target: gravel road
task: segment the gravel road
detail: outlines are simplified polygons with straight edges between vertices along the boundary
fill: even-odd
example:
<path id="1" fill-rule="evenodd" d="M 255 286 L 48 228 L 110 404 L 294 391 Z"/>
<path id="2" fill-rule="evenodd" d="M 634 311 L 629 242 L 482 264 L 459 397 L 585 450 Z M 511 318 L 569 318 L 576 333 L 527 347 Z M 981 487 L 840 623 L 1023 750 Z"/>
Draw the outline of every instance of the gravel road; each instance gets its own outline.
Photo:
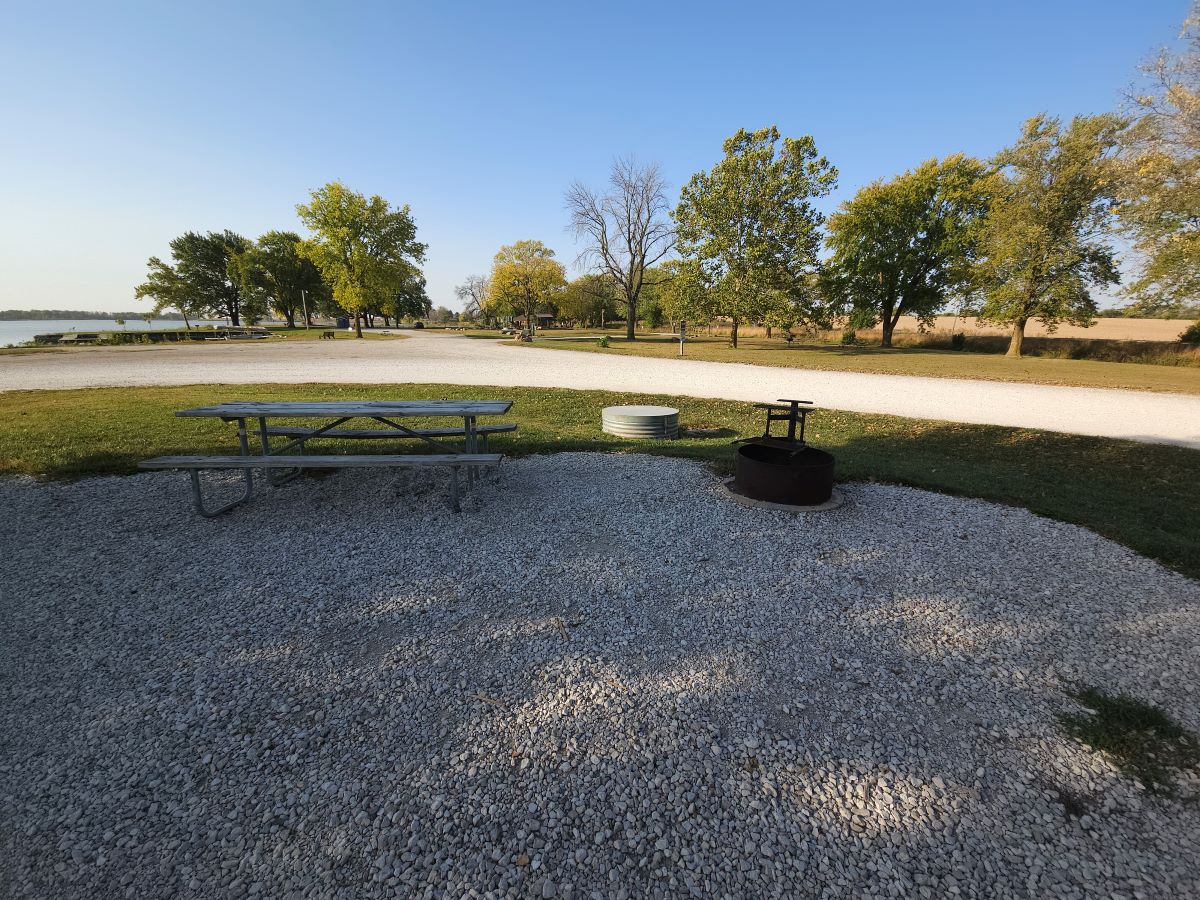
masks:
<path id="1" fill-rule="evenodd" d="M 820 371 L 684 360 L 624 357 L 507 346 L 488 340 L 414 332 L 404 341 L 347 341 L 264 344 L 259 342 L 172 348 L 97 348 L 64 352 L 0 356 L 0 390 L 156 384 L 353 382 L 380 383 L 445 383 L 600 389 L 708 397 L 757 402 L 785 397 L 811 400 L 822 407 L 941 420 L 1031 428 L 1200 447 L 1200 396 L 966 380 Z"/>
<path id="2" fill-rule="evenodd" d="M 298 481 L 216 521 L 192 516 L 183 475 L 155 474 L 47 485 L 20 478 L 0 482 L 0 895 L 66 898 L 469 896 L 569 897 L 1176 897 L 1200 895 L 1200 781 L 1181 782 L 1177 799 L 1152 795 L 1061 732 L 1055 714 L 1074 708 L 1063 687 L 1078 682 L 1131 691 L 1200 730 L 1200 586 L 1087 531 L 1015 509 L 890 486 L 847 485 L 842 509 L 799 515 L 744 508 L 718 495 L 716 478 L 693 461 L 567 454 L 509 462 L 451 515 L 436 477 L 363 470 Z"/>

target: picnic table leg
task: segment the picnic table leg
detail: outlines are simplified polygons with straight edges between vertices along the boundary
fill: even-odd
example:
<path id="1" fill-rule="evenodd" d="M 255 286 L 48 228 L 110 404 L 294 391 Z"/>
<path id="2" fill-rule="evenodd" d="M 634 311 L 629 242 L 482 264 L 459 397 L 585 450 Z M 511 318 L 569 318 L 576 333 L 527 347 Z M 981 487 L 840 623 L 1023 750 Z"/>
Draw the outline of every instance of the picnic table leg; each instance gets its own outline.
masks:
<path id="1" fill-rule="evenodd" d="M 214 509 L 208 509 L 203 501 L 198 470 L 194 469 L 189 470 L 194 509 L 201 515 L 207 517 L 214 517 L 249 501 L 253 493 L 253 471 L 247 467 L 244 471 L 244 488 L 242 496 L 221 506 Z M 239 443 L 242 456 L 250 456 L 248 437 L 245 418 L 237 418 Z"/>
<path id="2" fill-rule="evenodd" d="M 280 486 L 298 477 L 302 472 L 302 468 L 297 468 L 282 477 L 278 476 L 269 469 L 265 470 L 269 483 L 273 486 Z M 259 417 L 259 433 L 263 457 L 271 455 L 270 443 L 267 431 L 267 421 L 265 417 Z M 302 439 L 298 446 L 300 453 L 304 453 L 304 443 Z"/>
<path id="3" fill-rule="evenodd" d="M 235 507 L 244 504 L 252 498 L 252 479 L 250 470 L 246 471 L 247 477 L 244 492 L 242 496 L 215 509 L 206 508 L 202 496 L 198 470 L 190 468 L 189 472 L 193 497 L 193 504 L 196 512 L 205 517 L 215 517 Z"/>
<path id="4" fill-rule="evenodd" d="M 245 418 L 237 418 L 239 442 L 242 456 L 250 456 L 248 437 Z M 245 471 L 245 479 L 246 483 L 245 492 L 245 499 L 249 499 L 251 495 L 253 486 L 253 471 L 248 468 Z M 196 482 L 196 487 L 198 492 L 198 476 Z M 197 493 L 197 502 L 199 502 L 199 496 Z"/>
<path id="5" fill-rule="evenodd" d="M 475 417 L 471 416 L 464 416 L 464 441 L 466 452 L 472 454 L 477 453 L 478 439 Z M 474 467 L 469 467 L 467 474 L 468 485 L 472 484 L 475 479 L 475 474 Z"/>

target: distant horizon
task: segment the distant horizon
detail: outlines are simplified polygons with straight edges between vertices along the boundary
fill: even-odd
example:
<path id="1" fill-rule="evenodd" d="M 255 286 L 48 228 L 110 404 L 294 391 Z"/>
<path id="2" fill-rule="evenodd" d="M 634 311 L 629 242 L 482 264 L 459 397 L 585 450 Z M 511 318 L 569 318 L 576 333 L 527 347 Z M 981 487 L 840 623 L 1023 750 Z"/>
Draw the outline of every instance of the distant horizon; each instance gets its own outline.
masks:
<path id="1" fill-rule="evenodd" d="M 958 151 L 986 158 L 1013 141 L 1023 120 L 1042 111 L 1065 118 L 1116 109 L 1155 48 L 1172 44 L 1189 7 L 1186 1 L 1009 4 L 1002 15 L 945 1 L 904 8 L 877 2 L 824 10 L 765 2 L 731 12 L 719 4 L 612 5 L 602 20 L 577 9 L 534 3 L 505 7 L 311 7 L 283 16 L 275 6 L 239 9 L 236 21 L 185 7 L 21 7 L 12 11 L 0 43 L 0 70 L 18 90 L 2 102 L 13 139 L 0 146 L 7 211 L 0 224 L 0 306 L 108 310 L 130 305 L 149 256 L 169 257 L 169 241 L 183 232 L 231 229 L 252 238 L 272 228 L 303 232 L 293 208 L 330 179 L 412 209 L 420 240 L 430 244 L 425 276 L 433 305 L 461 309 L 452 289 L 470 274 L 486 274 L 499 247 L 526 237 L 545 241 L 574 275 L 578 247 L 568 232 L 562 194 L 574 179 L 600 187 L 615 156 L 630 154 L 660 163 L 674 199 L 689 176 L 718 162 L 722 141 L 738 129 L 776 124 L 787 137 L 808 133 L 841 174 L 838 189 L 820 205 L 828 213 L 866 183 Z M 271 86 L 269 102 L 250 102 L 264 83 Z M 1099 296 L 1105 309 L 1121 301 Z M 632 27 L 646 39 L 627 40 Z"/>

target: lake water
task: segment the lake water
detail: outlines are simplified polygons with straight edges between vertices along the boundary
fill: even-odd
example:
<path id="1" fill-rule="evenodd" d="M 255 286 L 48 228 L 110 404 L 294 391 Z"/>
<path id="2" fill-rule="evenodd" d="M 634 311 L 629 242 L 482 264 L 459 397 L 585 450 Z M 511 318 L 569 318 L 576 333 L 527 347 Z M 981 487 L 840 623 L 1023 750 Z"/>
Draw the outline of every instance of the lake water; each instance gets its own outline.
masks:
<path id="1" fill-rule="evenodd" d="M 123 329 L 111 319 L 107 320 L 26 320 L 0 321 L 0 347 L 31 342 L 37 334 L 67 332 L 125 331 L 134 332 L 148 330 L 146 321 L 140 320 L 127 320 Z M 183 321 L 161 320 L 152 320 L 149 324 L 149 330 L 176 330 L 185 328 Z M 208 327 L 214 325 L 227 324 L 223 321 L 204 320 L 191 322 L 192 326 Z"/>

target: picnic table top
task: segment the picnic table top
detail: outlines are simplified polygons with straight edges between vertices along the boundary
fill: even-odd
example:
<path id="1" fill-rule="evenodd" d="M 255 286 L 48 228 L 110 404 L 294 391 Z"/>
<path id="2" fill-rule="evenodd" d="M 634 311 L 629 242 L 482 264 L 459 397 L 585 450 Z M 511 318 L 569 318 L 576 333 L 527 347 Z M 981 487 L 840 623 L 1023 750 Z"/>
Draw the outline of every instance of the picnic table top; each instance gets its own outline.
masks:
<path id="1" fill-rule="evenodd" d="M 386 416 L 409 417 L 438 417 L 496 416 L 505 414 L 512 406 L 512 401 L 506 400 L 457 401 L 453 400 L 416 400 L 408 401 L 238 401 L 178 411 L 176 416 L 193 417 L 216 417 L 228 419 L 265 417 L 319 417 L 330 418 Z"/>

